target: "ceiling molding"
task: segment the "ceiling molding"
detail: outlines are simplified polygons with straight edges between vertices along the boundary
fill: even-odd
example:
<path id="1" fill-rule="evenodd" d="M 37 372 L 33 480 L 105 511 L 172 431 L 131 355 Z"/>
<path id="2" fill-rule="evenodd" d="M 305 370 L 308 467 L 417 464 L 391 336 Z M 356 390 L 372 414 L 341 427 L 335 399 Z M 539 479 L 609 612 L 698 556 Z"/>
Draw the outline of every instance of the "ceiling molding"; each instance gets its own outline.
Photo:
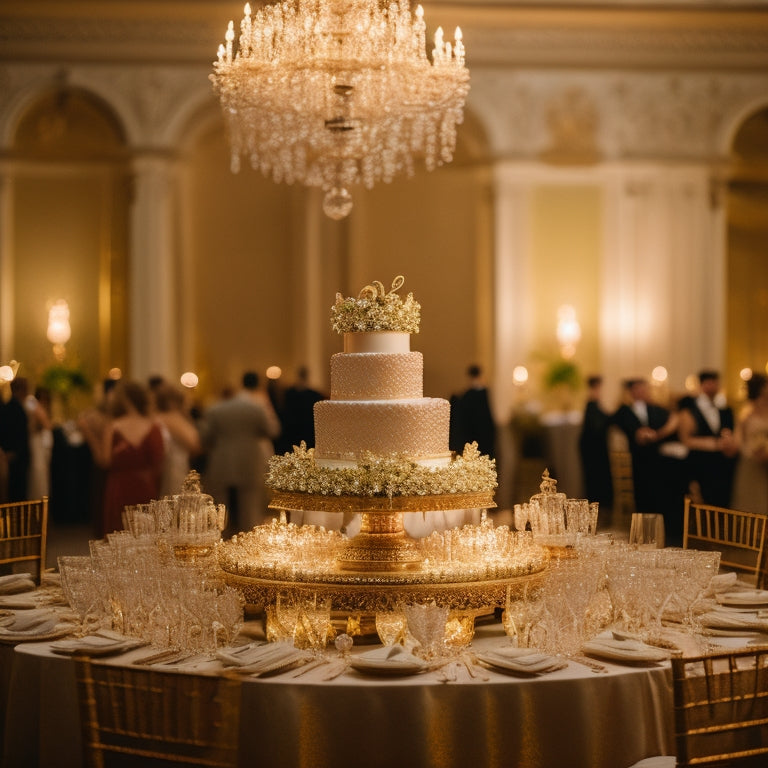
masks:
<path id="1" fill-rule="evenodd" d="M 478 2 L 444 0 L 427 6 L 425 14 L 429 34 L 440 25 L 449 30 L 461 25 L 467 49 L 468 66 L 636 68 L 726 69 L 739 70 L 768 69 L 768 2 L 733 5 L 696 1 L 654 4 L 575 2 Z M 5 5 L 0 11 L 0 60 L 51 62 L 124 62 L 128 61 L 207 64 L 213 61 L 230 17 L 241 15 L 240 3 L 166 0 L 83 0 L 65 3 L 41 0 Z"/>

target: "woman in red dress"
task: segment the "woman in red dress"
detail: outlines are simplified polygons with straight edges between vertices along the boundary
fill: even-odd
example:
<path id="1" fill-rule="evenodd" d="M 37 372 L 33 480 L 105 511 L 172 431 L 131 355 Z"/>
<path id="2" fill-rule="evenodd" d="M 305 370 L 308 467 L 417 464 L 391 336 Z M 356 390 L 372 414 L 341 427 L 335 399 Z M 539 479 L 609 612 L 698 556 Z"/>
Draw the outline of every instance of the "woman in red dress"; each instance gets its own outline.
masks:
<path id="1" fill-rule="evenodd" d="M 105 428 L 100 438 L 89 439 L 96 462 L 107 470 L 103 512 L 98 531 L 100 536 L 123 528 L 122 513 L 126 506 L 147 502 L 160 497 L 160 482 L 163 464 L 164 447 L 161 430 L 155 421 L 149 417 L 149 396 L 146 388 L 136 382 L 126 381 L 118 383 L 112 394 L 112 420 Z"/>

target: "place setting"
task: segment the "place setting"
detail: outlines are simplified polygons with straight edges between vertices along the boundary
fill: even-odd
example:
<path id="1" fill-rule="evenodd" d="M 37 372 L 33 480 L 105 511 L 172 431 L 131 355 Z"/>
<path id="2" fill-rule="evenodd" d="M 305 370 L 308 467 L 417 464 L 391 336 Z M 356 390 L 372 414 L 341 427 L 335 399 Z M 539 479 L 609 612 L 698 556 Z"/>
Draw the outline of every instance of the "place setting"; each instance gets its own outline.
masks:
<path id="1" fill-rule="evenodd" d="M 608 631 L 601 634 L 585 642 L 582 647 L 582 652 L 588 656 L 617 663 L 642 665 L 655 664 L 669 660 L 673 654 L 671 650 L 650 644 L 637 637 L 619 632 Z"/>
<path id="2" fill-rule="evenodd" d="M 564 658 L 538 651 L 532 648 L 520 648 L 509 645 L 500 645 L 491 649 L 473 652 L 474 657 L 484 665 L 495 671 L 510 674 L 533 677 L 560 670 L 568 667 L 568 661 Z"/>
<path id="3" fill-rule="evenodd" d="M 125 636 L 107 629 L 102 629 L 95 633 L 81 637 L 70 638 L 51 643 L 50 647 L 53 652 L 60 655 L 70 655 L 83 654 L 93 657 L 103 657 L 120 655 L 129 651 L 148 645 L 148 642 L 138 638 Z"/>
<path id="4" fill-rule="evenodd" d="M 19 612 L 9 611 L 0 617 L 0 643 L 12 643 L 46 641 L 70 634 L 75 631 L 76 627 L 69 619 L 67 615 L 46 608 L 25 609 Z"/>
<path id="5" fill-rule="evenodd" d="M 26 573 L 19 573 L 17 574 L 9 574 L 0 576 L 0 597 L 10 596 L 34 591 L 36 587 L 32 574 Z"/>

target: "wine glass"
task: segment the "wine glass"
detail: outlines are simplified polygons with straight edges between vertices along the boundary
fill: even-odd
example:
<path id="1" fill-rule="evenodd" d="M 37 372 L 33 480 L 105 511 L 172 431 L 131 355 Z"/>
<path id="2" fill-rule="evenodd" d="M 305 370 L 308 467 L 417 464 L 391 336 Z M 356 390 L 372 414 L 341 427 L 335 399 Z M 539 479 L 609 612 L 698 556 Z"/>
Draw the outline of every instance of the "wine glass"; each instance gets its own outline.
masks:
<path id="1" fill-rule="evenodd" d="M 406 606 L 405 610 L 408 631 L 418 644 L 423 658 L 431 659 L 441 656 L 445 647 L 445 628 L 449 613 L 449 607 L 439 606 L 434 602 L 424 604 L 415 604 Z"/>

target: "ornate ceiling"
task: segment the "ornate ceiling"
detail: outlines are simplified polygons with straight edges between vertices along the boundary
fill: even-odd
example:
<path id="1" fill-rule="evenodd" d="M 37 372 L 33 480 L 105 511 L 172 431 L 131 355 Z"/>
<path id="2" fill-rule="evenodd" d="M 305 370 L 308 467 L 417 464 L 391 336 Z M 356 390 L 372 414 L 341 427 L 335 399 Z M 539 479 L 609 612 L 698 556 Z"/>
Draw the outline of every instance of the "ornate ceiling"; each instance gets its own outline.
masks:
<path id="1" fill-rule="evenodd" d="M 518 67 L 661 68 L 749 70 L 768 69 L 768 1 L 732 2 L 725 0 L 692 0 L 586 1 L 527 0 L 521 3 L 504 0 L 441 0 L 434 2 L 425 1 L 427 28 L 461 26 L 465 36 L 470 67 L 502 65 Z M 0 60 L 144 61 L 210 64 L 230 18 L 241 18 L 242 2 L 221 0 L 74 0 L 9 0 L 0 5 Z"/>

